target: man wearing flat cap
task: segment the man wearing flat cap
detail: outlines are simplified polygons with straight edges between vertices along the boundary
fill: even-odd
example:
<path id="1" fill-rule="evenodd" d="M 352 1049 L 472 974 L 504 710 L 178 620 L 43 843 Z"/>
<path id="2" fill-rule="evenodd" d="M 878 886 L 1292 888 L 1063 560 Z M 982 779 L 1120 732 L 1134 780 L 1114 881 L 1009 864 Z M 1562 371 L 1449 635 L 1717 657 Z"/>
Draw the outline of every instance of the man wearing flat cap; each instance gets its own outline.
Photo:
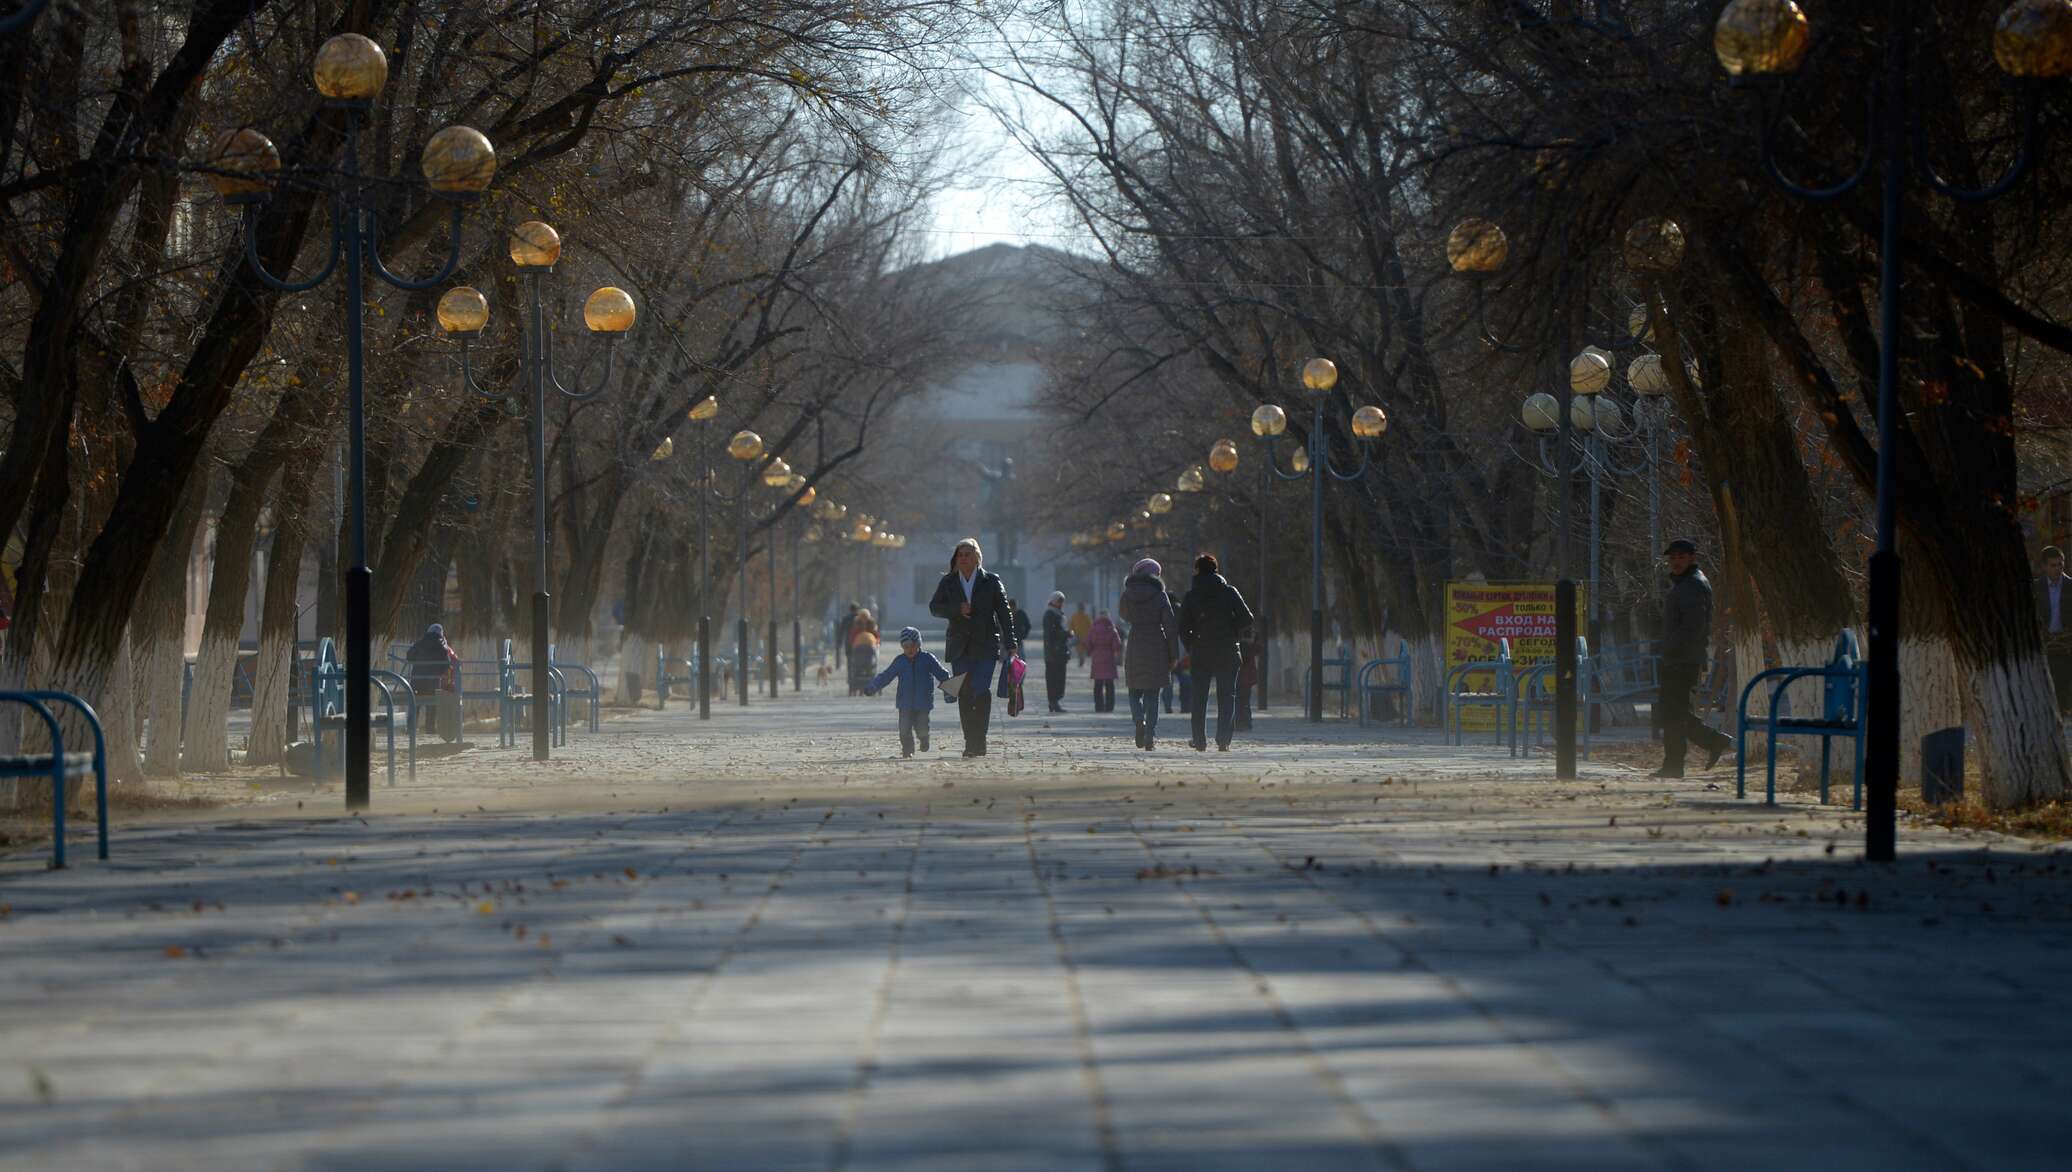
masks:
<path id="1" fill-rule="evenodd" d="M 1692 693 L 1707 671 L 1711 643 L 1712 587 L 1697 565 L 1697 546 L 1692 540 L 1679 538 L 1670 542 L 1663 552 L 1671 579 L 1664 605 L 1658 701 L 1664 752 L 1663 766 L 1652 776 L 1677 779 L 1683 776 L 1687 744 L 1694 742 L 1707 753 L 1705 767 L 1710 769 L 1733 744 L 1732 738 L 1707 726 L 1692 711 Z"/>

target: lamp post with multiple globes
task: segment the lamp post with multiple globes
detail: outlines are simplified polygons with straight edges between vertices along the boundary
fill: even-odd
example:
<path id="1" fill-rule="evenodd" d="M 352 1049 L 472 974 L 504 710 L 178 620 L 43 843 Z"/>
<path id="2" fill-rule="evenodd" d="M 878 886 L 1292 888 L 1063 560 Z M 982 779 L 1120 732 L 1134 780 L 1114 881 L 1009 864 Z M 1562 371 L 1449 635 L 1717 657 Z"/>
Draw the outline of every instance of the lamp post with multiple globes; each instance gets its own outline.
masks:
<path id="1" fill-rule="evenodd" d="M 318 50 L 311 75 L 325 106 L 342 111 L 346 123 L 341 161 L 337 169 L 300 167 L 285 177 L 300 187 L 320 187 L 331 196 L 333 225 L 327 263 L 315 276 L 303 279 L 281 278 L 267 271 L 258 248 L 258 222 L 284 171 L 274 143 L 250 126 L 231 129 L 216 141 L 209 160 L 209 180 L 226 203 L 241 209 L 246 260 L 262 283 L 279 292 L 302 292 L 319 286 L 344 264 L 346 325 L 350 568 L 346 572 L 345 796 L 348 810 L 369 805 L 371 631 L 371 571 L 367 565 L 365 493 L 364 317 L 366 268 L 399 290 L 423 291 L 444 282 L 459 265 L 462 211 L 489 185 L 497 164 L 490 140 L 474 129 L 452 125 L 430 136 L 419 160 L 432 197 L 450 203 L 447 258 L 432 277 L 411 280 L 391 272 L 381 260 L 377 219 L 369 188 L 374 179 L 359 170 L 358 139 L 373 103 L 386 84 L 389 63 L 379 45 L 359 34 L 341 34 L 326 41 Z"/>
<path id="2" fill-rule="evenodd" d="M 604 285 L 591 293 L 583 309 L 586 327 L 606 340 L 603 368 L 595 384 L 584 385 L 580 366 L 570 387 L 556 371 L 540 280 L 555 269 L 563 247 L 558 233 L 542 221 L 528 221 L 512 229 L 508 255 L 526 282 L 523 373 L 529 397 L 529 447 L 532 487 L 534 592 L 531 601 L 531 728 L 534 760 L 549 760 L 551 741 L 551 603 L 547 513 L 545 425 L 546 393 L 550 387 L 558 396 L 576 402 L 601 395 L 611 376 L 616 340 L 632 327 L 637 313 L 632 299 L 623 289 Z M 442 295 L 436 310 L 440 326 L 460 339 L 463 383 L 483 398 L 511 403 L 516 392 L 482 388 L 472 373 L 469 341 L 487 325 L 489 310 L 485 295 L 470 286 L 459 286 Z M 666 448 L 658 448 L 654 458 L 666 457 L 674 442 L 665 437 Z"/>
<path id="3" fill-rule="evenodd" d="M 1849 197 L 1877 171 L 1882 184 L 1878 298 L 1880 314 L 1875 495 L 1875 551 L 1869 561 L 1865 730 L 1866 859 L 1876 862 L 1896 858 L 1896 798 L 1900 759 L 1899 582 L 1894 485 L 1902 314 L 1902 225 L 1908 187 L 1916 180 L 1957 203 L 1979 203 L 2011 192 L 2042 152 L 2040 82 L 2072 77 L 2072 0 L 2015 0 L 2003 9 L 1990 46 L 1999 68 L 2023 88 L 2020 151 L 1999 178 L 1982 188 L 1960 188 L 1935 172 L 1926 140 L 1927 115 L 1917 106 L 1922 88 L 1936 83 L 1917 80 L 1912 41 L 1922 7 L 1917 0 L 1896 0 L 1886 6 L 1894 18 L 1884 30 L 1883 66 L 1866 149 L 1847 178 L 1828 186 L 1806 186 L 1785 176 L 1776 158 L 1777 132 L 1789 120 L 1771 115 L 1764 122 L 1761 162 L 1773 181 L 1791 196 L 1815 203 Z M 1731 0 L 1715 25 L 1714 48 L 1721 66 L 1736 82 L 1753 83 L 1796 74 L 1812 43 L 1813 28 L 1795 0 Z"/>
<path id="4" fill-rule="evenodd" d="M 1323 538 L 1322 524 L 1325 477 L 1346 482 L 1363 476 L 1370 464 L 1371 444 L 1387 430 L 1387 415 L 1376 405 L 1361 406 L 1352 413 L 1351 431 L 1360 451 L 1360 464 L 1349 472 L 1334 467 L 1324 437 L 1324 409 L 1338 382 L 1338 369 L 1329 359 L 1315 358 L 1306 363 L 1301 374 L 1303 386 L 1312 399 L 1313 413 L 1306 446 L 1293 450 L 1288 471 L 1280 468 L 1275 455 L 1276 440 L 1287 431 L 1287 413 L 1277 405 L 1267 404 L 1255 409 L 1250 426 L 1260 440 L 1265 470 L 1281 480 L 1296 480 L 1306 475 L 1312 477 L 1312 602 L 1310 624 L 1310 657 L 1307 713 L 1310 723 L 1322 722 L 1323 664 Z M 1211 447 L 1209 466 L 1220 472 L 1234 471 L 1239 461 L 1234 442 L 1223 438 Z"/>

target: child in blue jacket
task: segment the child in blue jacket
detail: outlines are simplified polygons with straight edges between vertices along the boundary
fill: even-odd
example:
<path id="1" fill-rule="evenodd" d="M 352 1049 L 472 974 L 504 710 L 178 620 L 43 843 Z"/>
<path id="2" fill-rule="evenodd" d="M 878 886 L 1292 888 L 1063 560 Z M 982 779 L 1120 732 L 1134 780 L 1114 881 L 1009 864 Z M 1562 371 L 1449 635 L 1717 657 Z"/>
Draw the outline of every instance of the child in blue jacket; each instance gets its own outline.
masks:
<path id="1" fill-rule="evenodd" d="M 896 703 L 903 759 L 912 757 L 917 736 L 921 752 L 929 751 L 929 720 L 934 701 L 935 685 L 948 678 L 949 672 L 933 654 L 921 651 L 921 635 L 917 628 L 909 626 L 902 629 L 899 635 L 901 654 L 892 659 L 891 665 L 871 680 L 864 694 L 874 696 L 890 681 L 897 679 Z"/>

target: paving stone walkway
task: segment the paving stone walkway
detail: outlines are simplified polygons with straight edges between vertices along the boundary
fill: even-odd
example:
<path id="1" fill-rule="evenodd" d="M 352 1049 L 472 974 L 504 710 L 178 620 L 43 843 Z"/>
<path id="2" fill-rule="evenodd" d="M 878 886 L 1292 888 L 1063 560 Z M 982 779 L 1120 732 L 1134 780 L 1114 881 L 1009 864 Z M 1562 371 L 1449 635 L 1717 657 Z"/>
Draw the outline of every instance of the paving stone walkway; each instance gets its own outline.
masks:
<path id="1" fill-rule="evenodd" d="M 698 721 L 680 708 L 616 719 L 543 765 L 490 748 L 427 765 L 415 786 L 378 787 L 368 816 L 342 816 L 336 789 L 282 784 L 245 806 L 117 829 L 114 860 L 48 874 L 31 854 L 0 860 L 0 1167 L 31 1169 L 858 1169 L 2063 1168 L 2072 1120 L 2072 855 L 2021 842 L 1906 825 L 1897 867 L 1860 864 L 1860 826 L 1843 809 L 1733 801 L 1730 772 L 1669 784 L 1601 763 L 1560 784 L 1546 762 L 1399 732 L 1307 727 L 1277 711 L 1233 754 L 1189 753 L 1173 724 L 1156 754 L 1134 751 L 1119 716 L 1018 719 L 980 763 L 957 759 L 954 713 L 939 710 L 935 753 L 898 762 L 889 704 L 808 693 Z"/>

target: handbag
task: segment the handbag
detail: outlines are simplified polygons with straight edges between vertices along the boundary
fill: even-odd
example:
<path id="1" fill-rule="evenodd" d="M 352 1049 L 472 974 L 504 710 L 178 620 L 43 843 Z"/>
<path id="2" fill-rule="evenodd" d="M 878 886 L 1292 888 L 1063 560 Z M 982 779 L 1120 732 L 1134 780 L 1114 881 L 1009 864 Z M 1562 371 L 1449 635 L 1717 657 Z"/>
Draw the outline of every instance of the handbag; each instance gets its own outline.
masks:
<path id="1" fill-rule="evenodd" d="M 1024 706 L 1022 685 L 1027 673 L 1027 663 L 1017 654 L 1002 669 L 996 695 L 1008 701 L 1008 716 L 1013 717 L 1019 715 Z"/>

